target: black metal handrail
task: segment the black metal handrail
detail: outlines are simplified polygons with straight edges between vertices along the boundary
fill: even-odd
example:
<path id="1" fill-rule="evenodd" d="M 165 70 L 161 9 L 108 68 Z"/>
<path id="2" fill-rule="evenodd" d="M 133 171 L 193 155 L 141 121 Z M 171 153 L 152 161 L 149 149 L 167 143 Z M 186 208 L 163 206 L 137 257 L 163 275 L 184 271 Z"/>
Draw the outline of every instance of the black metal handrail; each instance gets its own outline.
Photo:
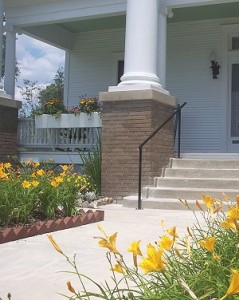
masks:
<path id="1" fill-rule="evenodd" d="M 139 150 L 139 170 L 138 189 L 138 209 L 142 209 L 141 188 L 142 190 L 142 162 L 143 146 L 158 132 L 176 115 L 175 126 L 175 138 L 176 136 L 176 131 L 178 131 L 178 158 L 180 158 L 181 152 L 181 111 L 183 107 L 188 103 L 186 102 L 185 101 L 182 105 L 178 105 L 177 107 L 170 117 L 161 125 L 157 128 L 150 134 L 148 138 L 147 138 L 140 144 L 138 148 Z"/>

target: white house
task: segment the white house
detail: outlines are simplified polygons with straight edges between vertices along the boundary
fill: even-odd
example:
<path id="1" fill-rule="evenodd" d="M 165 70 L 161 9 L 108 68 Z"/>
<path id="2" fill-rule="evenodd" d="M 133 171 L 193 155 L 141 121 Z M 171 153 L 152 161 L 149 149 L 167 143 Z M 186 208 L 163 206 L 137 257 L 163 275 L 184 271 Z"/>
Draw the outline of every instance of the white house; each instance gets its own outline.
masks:
<path id="1" fill-rule="evenodd" d="M 7 49 L 6 56 L 5 89 L 7 93 L 14 96 L 14 70 L 16 35 L 23 33 L 58 47 L 66 51 L 65 68 L 66 72 L 65 93 L 65 103 L 70 106 L 76 104 L 80 95 L 98 96 L 100 92 L 105 92 L 100 97 L 107 102 L 112 95 L 116 102 L 128 92 L 134 92 L 134 96 L 130 96 L 132 100 L 139 91 L 157 91 L 172 108 L 176 105 L 173 95 L 178 103 L 188 102 L 182 113 L 182 141 L 181 145 L 183 153 L 237 153 L 239 149 L 239 1 L 231 0 L 20 0 L 0 0 L 4 3 L 2 8 L 6 13 Z M 145 94 L 139 99 L 149 98 Z M 215 66 L 213 75 L 213 62 Z"/>

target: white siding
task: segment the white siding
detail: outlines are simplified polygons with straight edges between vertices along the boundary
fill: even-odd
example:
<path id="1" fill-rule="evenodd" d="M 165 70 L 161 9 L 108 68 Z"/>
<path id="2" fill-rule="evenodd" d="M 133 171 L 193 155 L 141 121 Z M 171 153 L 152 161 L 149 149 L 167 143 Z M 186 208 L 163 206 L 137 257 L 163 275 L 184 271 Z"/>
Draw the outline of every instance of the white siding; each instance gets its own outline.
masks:
<path id="1" fill-rule="evenodd" d="M 223 134 L 226 123 L 225 100 L 223 97 L 223 88 L 225 88 L 221 74 L 221 69 L 218 79 L 212 79 L 212 75 L 210 67 L 210 53 L 215 50 L 220 66 L 222 62 L 222 48 L 223 40 L 219 20 L 209 20 L 211 21 L 189 22 L 168 25 L 167 79 L 167 88 L 171 94 L 176 96 L 179 103 L 187 102 L 187 106 L 183 109 L 182 122 L 182 152 L 223 152 L 223 147 L 225 143 L 223 139 Z"/>
<path id="2" fill-rule="evenodd" d="M 124 52 L 124 29 L 118 29 L 116 30 L 109 30 L 93 32 L 83 33 L 78 34 L 75 43 L 74 51 L 70 51 L 69 85 L 69 105 L 74 105 L 78 104 L 79 97 L 86 94 L 89 96 L 98 96 L 98 93 L 102 91 L 107 91 L 109 85 L 117 85 L 113 80 L 113 62 L 114 54 L 117 53 Z"/>
<path id="3" fill-rule="evenodd" d="M 226 79 L 222 79 L 223 68 L 227 68 L 223 63 L 223 38 L 221 26 L 221 20 L 203 21 L 191 22 L 168 24 L 167 76 L 167 90 L 176 97 L 179 103 L 189 102 L 183 110 L 182 119 L 182 152 L 226 152 L 226 135 L 225 135 L 227 123 L 226 108 L 227 99 L 225 99 Z M 100 91 L 107 91 L 109 85 L 116 85 L 113 81 L 112 70 L 114 53 L 119 53 L 124 51 L 124 29 L 111 30 L 83 33 L 78 34 L 75 43 L 74 50 L 70 52 L 69 91 L 69 106 L 76 105 L 80 96 L 87 94 L 87 96 L 97 96 Z M 212 51 L 216 52 L 219 63 L 221 65 L 220 74 L 217 79 L 212 79 L 212 73 L 210 67 L 210 55 Z M 228 22 L 225 19 L 223 23 Z"/>

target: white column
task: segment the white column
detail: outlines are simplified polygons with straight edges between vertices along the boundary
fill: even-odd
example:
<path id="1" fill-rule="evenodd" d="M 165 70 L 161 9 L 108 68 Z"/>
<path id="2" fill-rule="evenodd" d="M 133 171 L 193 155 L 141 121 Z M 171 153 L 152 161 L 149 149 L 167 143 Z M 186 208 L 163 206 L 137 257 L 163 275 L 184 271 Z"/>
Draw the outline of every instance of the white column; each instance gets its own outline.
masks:
<path id="1" fill-rule="evenodd" d="M 159 24 L 158 43 L 158 71 L 157 73 L 160 79 L 161 86 L 165 89 L 166 87 L 166 63 L 167 43 L 167 10 L 166 8 L 162 8 L 159 12 Z"/>
<path id="2" fill-rule="evenodd" d="M 11 95 L 13 99 L 14 98 L 15 90 L 15 70 L 16 62 L 15 64 L 16 58 L 16 34 L 17 33 L 12 30 L 7 30 L 6 39 L 6 48 L 5 67 L 4 87 L 4 88 L 7 94 Z"/>
<path id="3" fill-rule="evenodd" d="M 109 91 L 131 90 L 135 90 L 151 88 L 165 92 L 162 88 L 160 81 L 157 75 L 157 62 L 158 54 L 157 56 L 158 46 L 158 20 L 159 16 L 158 9 L 158 0 L 127 0 L 126 30 L 125 45 L 125 57 L 124 74 L 121 79 L 121 83 L 116 87 L 109 87 Z"/>

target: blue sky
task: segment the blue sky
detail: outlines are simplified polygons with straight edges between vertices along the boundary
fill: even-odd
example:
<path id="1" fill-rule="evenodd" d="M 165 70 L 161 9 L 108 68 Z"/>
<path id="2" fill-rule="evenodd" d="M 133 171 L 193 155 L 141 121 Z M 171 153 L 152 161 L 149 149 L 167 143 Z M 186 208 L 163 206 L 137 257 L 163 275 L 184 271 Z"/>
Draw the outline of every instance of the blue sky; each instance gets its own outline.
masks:
<path id="1" fill-rule="evenodd" d="M 23 79 L 28 79 L 32 81 L 37 81 L 39 86 L 44 86 L 48 83 L 52 81 L 55 75 L 57 70 L 60 66 L 64 66 L 64 51 L 37 40 L 29 37 L 25 35 L 17 35 L 16 56 L 17 59 L 20 64 L 20 68 L 21 72 L 16 85 L 18 86 L 22 86 Z M 16 88 L 16 93 L 15 98 L 21 101 L 21 96 L 19 88 Z"/>

